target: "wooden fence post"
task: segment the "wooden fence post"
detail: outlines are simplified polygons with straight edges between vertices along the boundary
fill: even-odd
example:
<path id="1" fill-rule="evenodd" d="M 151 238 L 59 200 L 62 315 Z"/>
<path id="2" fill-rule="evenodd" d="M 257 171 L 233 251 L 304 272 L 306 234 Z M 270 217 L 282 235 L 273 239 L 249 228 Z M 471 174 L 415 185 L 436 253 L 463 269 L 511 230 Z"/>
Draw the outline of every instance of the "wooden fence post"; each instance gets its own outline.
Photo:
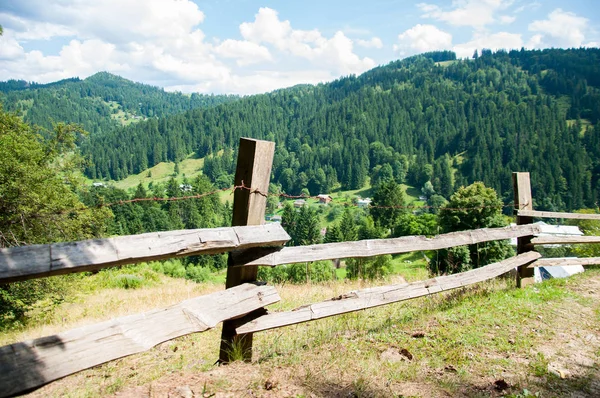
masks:
<path id="1" fill-rule="evenodd" d="M 529 172 L 513 172 L 514 206 L 515 212 L 522 210 L 533 210 L 530 177 Z M 517 272 L 517 287 L 521 288 L 534 283 L 534 269 L 527 265 L 518 267 Z M 531 243 L 533 236 L 517 237 L 517 253 L 520 254 L 533 250 L 533 246 Z M 517 216 L 517 225 L 529 224 L 533 223 L 533 218 L 526 216 Z"/>
<path id="2" fill-rule="evenodd" d="M 232 226 L 260 225 L 264 223 L 267 197 L 275 146 L 274 142 L 264 141 L 245 138 L 241 138 L 240 142 L 235 179 L 235 186 L 243 185 L 252 189 L 237 189 L 234 193 Z M 229 363 L 234 351 L 243 355 L 244 360 L 251 360 L 253 334 L 236 335 L 235 330 L 241 320 L 230 320 L 223 323 L 219 361 L 223 363 Z M 228 260 L 228 265 L 226 281 L 226 289 L 231 288 L 246 282 L 255 282 L 257 277 L 258 266 L 232 267 L 232 257 L 230 253 Z M 263 308 L 247 315 L 243 321 L 247 321 L 265 313 Z"/>

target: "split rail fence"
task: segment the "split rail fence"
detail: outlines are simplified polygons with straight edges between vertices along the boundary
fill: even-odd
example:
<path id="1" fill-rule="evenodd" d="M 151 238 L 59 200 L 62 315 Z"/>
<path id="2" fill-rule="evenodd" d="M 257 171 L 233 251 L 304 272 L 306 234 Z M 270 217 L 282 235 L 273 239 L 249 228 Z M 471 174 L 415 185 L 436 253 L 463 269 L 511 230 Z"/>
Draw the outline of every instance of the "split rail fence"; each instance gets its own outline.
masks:
<path id="1" fill-rule="evenodd" d="M 88 271 L 145 261 L 204 254 L 229 253 L 226 286 L 226 290 L 187 300 L 170 307 L 118 318 L 41 338 L 0 347 L 0 397 L 21 394 L 68 375 L 119 358 L 148 350 L 158 344 L 184 335 L 206 331 L 223 322 L 220 360 L 228 363 L 231 344 L 241 345 L 245 359 L 251 359 L 253 333 L 416 298 L 466 286 L 500 276 L 516 268 L 518 287 L 533 283 L 533 267 L 572 264 L 600 264 L 600 258 L 542 259 L 540 254 L 533 250 L 535 245 L 585 243 L 600 243 L 600 236 L 569 237 L 539 236 L 541 229 L 532 218 L 553 218 L 600 219 L 598 215 L 533 211 L 529 173 L 513 173 L 513 179 L 517 225 L 503 228 L 489 228 L 443 234 L 431 238 L 417 236 L 293 247 L 282 247 L 291 238 L 279 224 L 264 224 L 265 206 L 275 143 L 241 138 L 235 184 L 253 187 L 248 190 L 235 190 L 232 227 L 161 232 L 75 242 L 25 246 L 0 249 L 0 284 L 62 274 Z M 437 277 L 422 281 L 358 290 L 292 311 L 269 313 L 265 307 L 281 300 L 275 288 L 256 281 L 258 267 L 307 262 L 441 249 L 511 238 L 518 238 L 517 256 L 502 261 L 458 274 Z"/>

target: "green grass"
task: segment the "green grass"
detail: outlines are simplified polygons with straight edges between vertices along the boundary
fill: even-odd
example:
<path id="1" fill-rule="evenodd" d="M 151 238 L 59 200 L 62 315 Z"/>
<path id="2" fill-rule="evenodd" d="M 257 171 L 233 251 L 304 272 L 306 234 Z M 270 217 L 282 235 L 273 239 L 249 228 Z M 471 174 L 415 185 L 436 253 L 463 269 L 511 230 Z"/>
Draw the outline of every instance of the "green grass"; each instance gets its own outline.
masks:
<path id="1" fill-rule="evenodd" d="M 427 279 L 429 276 L 426 261 L 423 252 L 414 252 L 393 256 L 391 272 L 394 275 L 401 275 L 408 282 Z"/>
<path id="2" fill-rule="evenodd" d="M 580 119 L 581 124 L 580 135 L 583 137 L 585 134 L 588 127 L 592 125 L 591 121 L 587 119 Z M 577 121 L 578 120 L 572 119 L 570 119 L 566 121 L 569 128 L 575 125 Z"/>
<path id="3" fill-rule="evenodd" d="M 145 117 L 141 117 L 129 112 L 124 111 L 122 107 L 118 102 L 112 101 L 107 102 L 105 101 L 101 101 L 110 108 L 112 113 L 110 114 L 111 119 L 115 120 L 121 124 L 122 126 L 126 126 L 135 123 L 139 122 L 146 119 Z"/>
<path id="4" fill-rule="evenodd" d="M 138 174 L 128 176 L 128 177 L 122 180 L 111 182 L 115 187 L 126 190 L 134 188 L 141 182 L 146 188 L 150 182 L 157 183 L 163 183 L 169 180 L 174 174 L 175 163 L 171 162 L 162 162 Z M 190 157 L 180 162 L 179 167 L 180 172 L 177 176 L 178 180 L 182 178 L 184 174 L 189 180 L 201 174 L 201 171 L 204 164 L 204 158 L 199 159 Z"/>
<path id="5" fill-rule="evenodd" d="M 438 66 L 447 67 L 460 61 L 456 60 L 449 60 L 447 61 L 443 61 L 434 63 Z"/>
<path id="6" fill-rule="evenodd" d="M 238 363 L 225 367 L 213 366 L 218 352 L 220 333 L 219 329 L 175 339 L 143 353 L 107 363 L 66 378 L 39 391 L 42 396 L 103 396 L 142 386 L 159 396 L 168 394 L 153 390 L 166 384 L 175 387 L 189 384 L 194 392 L 217 392 L 239 395 L 252 391 L 251 395 L 264 396 L 265 379 L 277 381 L 272 395 L 312 396 L 494 396 L 493 380 L 505 379 L 510 387 L 502 395 L 525 396 L 525 391 L 542 396 L 571 396 L 570 392 L 587 391 L 593 378 L 558 379 L 548 372 L 548 364 L 575 350 L 568 348 L 571 342 L 582 339 L 600 326 L 598 301 L 589 296 L 590 286 L 597 286 L 600 270 L 592 269 L 569 279 L 552 280 L 523 289 L 516 289 L 512 279 L 502 278 L 431 296 L 259 333 L 254 335 L 254 362 L 250 364 Z M 203 286 L 218 289 L 213 285 L 184 283 L 166 277 L 155 285 L 132 289 L 112 289 L 65 303 L 57 311 L 61 316 L 74 317 L 71 322 L 80 323 L 87 316 L 111 317 L 131 313 L 132 298 L 137 312 L 156 306 L 166 295 L 165 287 L 174 285 L 169 294 L 180 294 L 174 301 L 206 293 Z M 345 292 L 371 286 L 362 282 L 337 281 L 319 284 L 276 286 L 282 301 L 270 307 L 270 311 L 287 310 L 333 297 Z M 417 254 L 394 257 L 394 268 L 399 270 L 414 267 L 420 260 Z M 412 354 L 412 359 L 386 360 L 382 355 L 386 352 L 397 352 L 402 349 Z M 542 348 L 563 343 L 567 353 L 549 353 Z M 92 282 L 104 286 L 105 277 L 92 276 Z M 60 315 L 46 320 L 48 326 L 61 322 Z M 131 266 L 123 275 L 138 272 Z M 416 386 L 413 392 L 402 390 L 408 386 Z M 12 335 L 10 340 L 19 341 L 21 336 Z M 82 314 L 81 306 L 86 306 L 87 312 Z M 61 329 L 72 328 L 67 322 Z M 181 290 L 192 288 L 186 295 Z"/>

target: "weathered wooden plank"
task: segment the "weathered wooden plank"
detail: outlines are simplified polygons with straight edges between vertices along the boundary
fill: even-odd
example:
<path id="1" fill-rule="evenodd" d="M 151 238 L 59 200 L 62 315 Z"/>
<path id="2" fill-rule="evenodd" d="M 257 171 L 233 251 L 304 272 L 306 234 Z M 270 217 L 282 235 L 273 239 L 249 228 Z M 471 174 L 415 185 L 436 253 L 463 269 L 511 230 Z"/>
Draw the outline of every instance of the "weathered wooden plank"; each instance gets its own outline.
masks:
<path id="1" fill-rule="evenodd" d="M 147 350 L 162 342 L 188 334 L 205 331 L 216 326 L 219 322 L 244 315 L 252 311 L 280 300 L 274 287 L 245 284 L 230 289 L 184 301 L 171 307 L 119 318 L 113 320 L 75 329 L 55 335 L 0 347 L 0 398 L 22 393 L 41 386 L 47 383 L 79 371 L 112 360 Z"/>
<path id="2" fill-rule="evenodd" d="M 516 172 L 512 173 L 514 201 L 514 207 L 515 211 L 533 211 L 533 201 L 531 191 L 530 174 L 527 172 Z M 534 283 L 534 277 L 533 270 L 525 267 L 518 268 L 516 277 L 517 281 L 517 286 L 520 288 Z M 531 243 L 532 236 L 524 236 L 517 239 L 517 254 L 528 252 L 533 250 L 533 246 Z M 517 215 L 516 219 L 517 225 L 525 225 L 533 223 L 533 218 L 521 215 Z"/>
<path id="3" fill-rule="evenodd" d="M 539 236 L 532 239 L 532 244 L 536 245 L 557 244 L 585 244 L 600 243 L 600 236 Z"/>
<path id="4" fill-rule="evenodd" d="M 264 217 L 266 209 L 266 204 L 275 146 L 274 142 L 264 141 L 246 138 L 241 138 L 239 149 L 234 182 L 236 186 L 244 185 L 247 189 L 239 189 L 234 192 L 232 226 L 259 225 L 264 224 Z M 229 363 L 232 343 L 236 340 L 242 352 L 244 359 L 250 361 L 252 354 L 252 335 L 236 336 L 235 331 L 237 323 L 233 321 L 228 321 L 223 323 L 219 360 L 223 363 Z M 231 253 L 228 260 L 228 266 L 226 280 L 226 287 L 229 288 L 243 283 L 255 281 L 258 273 L 258 266 L 239 268 L 232 267 Z M 258 314 L 249 314 L 249 318 Z"/>
<path id="5" fill-rule="evenodd" d="M 488 228 L 444 234 L 431 238 L 423 236 L 408 236 L 399 238 L 333 243 L 292 247 L 285 247 L 279 250 L 257 256 L 250 256 L 243 252 L 232 252 L 233 261 L 236 266 L 248 266 L 265 265 L 272 266 L 295 263 L 343 258 L 366 257 L 388 254 L 392 254 L 428 250 L 435 250 L 462 245 L 466 245 L 489 241 L 508 239 L 523 236 L 534 235 L 541 232 L 540 227 L 535 224 L 514 226 L 500 228 Z"/>
<path id="6" fill-rule="evenodd" d="M 584 266 L 589 265 L 600 265 L 600 257 L 574 258 L 542 258 L 537 260 L 529 265 L 529 267 L 538 267 L 559 266 L 580 265 Z"/>
<path id="7" fill-rule="evenodd" d="M 586 214 L 578 213 L 556 212 L 541 211 L 529 210 L 519 210 L 517 213 L 518 216 L 532 217 L 543 218 L 556 218 L 569 219 L 592 220 L 600 220 L 600 214 Z"/>
<path id="8" fill-rule="evenodd" d="M 114 266 L 167 258 L 203 254 L 213 254 L 262 246 L 281 246 L 291 238 L 279 224 L 274 223 L 265 225 L 227 228 L 201 229 L 146 233 L 137 235 L 44 245 L 35 245 L 0 249 L 0 283 L 4 283 L 61 274 L 94 270 Z"/>
<path id="9" fill-rule="evenodd" d="M 433 294 L 440 292 L 457 288 L 497 277 L 515 268 L 532 262 L 542 256 L 536 252 L 528 252 L 512 258 L 477 269 L 459 274 L 438 277 L 424 281 L 373 288 L 355 291 L 340 296 L 330 300 L 302 307 L 292 311 L 267 314 L 243 325 L 236 329 L 238 333 L 250 333 L 320 319 L 327 317 L 374 307 Z"/>

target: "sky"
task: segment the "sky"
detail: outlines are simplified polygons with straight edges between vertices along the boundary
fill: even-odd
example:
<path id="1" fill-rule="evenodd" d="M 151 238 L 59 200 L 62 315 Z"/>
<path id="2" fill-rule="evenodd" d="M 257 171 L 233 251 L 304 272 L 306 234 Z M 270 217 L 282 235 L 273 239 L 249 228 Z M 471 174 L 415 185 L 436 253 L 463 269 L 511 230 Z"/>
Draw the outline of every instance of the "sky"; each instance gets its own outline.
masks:
<path id="1" fill-rule="evenodd" d="M 476 49 L 600 47 L 600 7 L 597 0 L 420 0 L 414 1 L 392 0 L 23 0 L 0 0 L 0 24 L 5 32 L 0 38 L 0 80 L 17 79 L 45 83 L 72 77 L 85 78 L 99 71 L 107 71 L 135 81 L 162 87 L 169 91 L 246 95 L 265 92 L 298 84 L 326 82 L 352 74 L 360 74 L 378 65 L 427 51 L 454 50 L 459 58 L 471 57 Z"/>

